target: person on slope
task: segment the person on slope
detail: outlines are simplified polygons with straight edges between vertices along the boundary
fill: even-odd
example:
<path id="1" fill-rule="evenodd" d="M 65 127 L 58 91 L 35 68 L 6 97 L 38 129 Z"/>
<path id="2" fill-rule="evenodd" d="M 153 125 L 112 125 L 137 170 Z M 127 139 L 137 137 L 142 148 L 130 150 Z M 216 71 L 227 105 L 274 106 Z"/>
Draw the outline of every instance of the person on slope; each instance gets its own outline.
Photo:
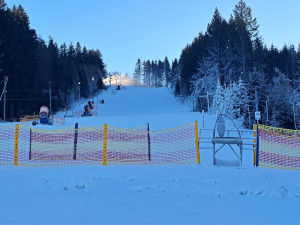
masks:
<path id="1" fill-rule="evenodd" d="M 92 101 L 93 102 L 89 101 L 88 100 L 88 105 L 90 109 L 93 109 L 93 106 L 94 102 Z"/>
<path id="2" fill-rule="evenodd" d="M 84 107 L 84 111 L 83 116 L 91 116 L 91 114 L 90 110 L 91 110 L 88 105 L 85 105 Z"/>

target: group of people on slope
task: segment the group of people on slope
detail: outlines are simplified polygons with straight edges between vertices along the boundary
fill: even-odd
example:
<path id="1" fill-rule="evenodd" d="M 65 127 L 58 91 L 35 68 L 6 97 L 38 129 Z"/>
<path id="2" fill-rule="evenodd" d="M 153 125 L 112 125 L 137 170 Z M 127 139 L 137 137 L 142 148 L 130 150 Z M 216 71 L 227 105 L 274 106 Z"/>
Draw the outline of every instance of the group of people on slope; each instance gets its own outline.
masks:
<path id="1" fill-rule="evenodd" d="M 88 105 L 85 105 L 84 108 L 83 116 L 92 116 L 91 111 L 94 107 L 93 108 L 94 102 L 95 101 L 88 101 Z"/>
<path id="2" fill-rule="evenodd" d="M 83 116 L 92 116 L 91 110 L 95 108 L 94 103 L 94 101 L 88 101 L 88 104 L 84 106 L 84 111 L 82 115 Z M 102 99 L 100 102 L 100 104 L 104 104 L 104 100 Z M 97 107 L 96 108 L 97 110 Z"/>

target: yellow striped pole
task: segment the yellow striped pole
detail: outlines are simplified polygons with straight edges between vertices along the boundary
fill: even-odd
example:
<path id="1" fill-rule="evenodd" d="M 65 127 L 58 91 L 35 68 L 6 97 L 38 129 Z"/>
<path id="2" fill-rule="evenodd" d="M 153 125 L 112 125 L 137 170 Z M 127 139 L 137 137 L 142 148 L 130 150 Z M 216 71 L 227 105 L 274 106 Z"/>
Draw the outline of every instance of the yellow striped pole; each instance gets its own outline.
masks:
<path id="1" fill-rule="evenodd" d="M 15 131 L 15 138 L 14 153 L 14 165 L 16 165 L 17 167 L 18 163 L 18 159 L 19 147 L 18 149 L 19 145 L 19 124 L 16 124 Z"/>
<path id="2" fill-rule="evenodd" d="M 254 124 L 254 128 L 253 126 L 254 132 L 254 137 L 253 144 L 254 142 L 253 149 L 254 147 L 253 156 L 253 164 L 255 167 L 256 163 L 256 147 L 257 139 L 256 141 L 257 137 L 257 131 L 256 133 L 257 128 L 257 124 Z"/>
<path id="3" fill-rule="evenodd" d="M 107 165 L 107 124 L 104 124 L 103 139 L 103 165 Z"/>
<path id="4" fill-rule="evenodd" d="M 196 144 L 197 156 L 197 163 L 201 164 L 200 163 L 200 155 L 199 146 L 199 142 L 198 127 L 198 123 L 199 122 L 195 121 L 195 136 L 196 136 L 195 140 Z"/>

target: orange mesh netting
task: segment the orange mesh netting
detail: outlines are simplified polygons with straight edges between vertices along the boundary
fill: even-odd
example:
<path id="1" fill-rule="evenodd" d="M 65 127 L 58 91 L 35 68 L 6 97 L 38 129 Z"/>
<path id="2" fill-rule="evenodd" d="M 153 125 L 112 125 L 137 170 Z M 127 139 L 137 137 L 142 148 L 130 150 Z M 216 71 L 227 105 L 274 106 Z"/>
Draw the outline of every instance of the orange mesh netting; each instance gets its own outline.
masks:
<path id="1" fill-rule="evenodd" d="M 197 163 L 197 151 L 195 141 L 196 136 L 195 133 L 195 122 L 187 125 L 171 129 L 158 131 L 136 130 L 126 130 L 110 126 L 108 128 L 108 135 L 107 139 L 108 151 L 108 163 L 115 163 L 120 162 L 128 164 L 157 164 L 180 163 Z"/>
<path id="2" fill-rule="evenodd" d="M 270 127 L 262 125 L 259 125 L 259 165 L 269 167 L 289 169 L 300 169 L 300 131 L 295 130 L 291 130 L 279 128 Z"/>
<path id="3" fill-rule="evenodd" d="M 1 164 L 30 165 L 70 165 L 93 164 L 101 165 L 128 164 L 156 164 L 179 163 L 192 163 L 199 162 L 200 158 L 197 162 L 198 153 L 197 155 L 196 123 L 192 123 L 180 127 L 167 130 L 155 131 L 149 131 L 149 127 L 147 124 L 136 128 L 128 129 L 123 129 L 107 125 L 102 125 L 94 127 L 87 127 L 83 126 L 58 130 L 47 130 L 32 128 L 22 125 L 0 126 L 0 160 Z"/>
<path id="4" fill-rule="evenodd" d="M 7 125 L 3 126 L 0 126 L 0 163 L 3 164 L 9 164 L 13 165 L 14 163 L 14 155 L 15 129 L 15 125 Z"/>

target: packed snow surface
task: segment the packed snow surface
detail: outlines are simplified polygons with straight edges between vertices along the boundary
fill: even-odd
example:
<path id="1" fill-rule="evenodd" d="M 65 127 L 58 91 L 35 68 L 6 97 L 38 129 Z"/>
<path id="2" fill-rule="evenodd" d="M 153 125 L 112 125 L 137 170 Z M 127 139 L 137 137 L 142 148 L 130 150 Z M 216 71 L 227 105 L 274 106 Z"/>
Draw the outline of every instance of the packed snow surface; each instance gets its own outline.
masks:
<path id="1" fill-rule="evenodd" d="M 243 167 L 213 166 L 211 150 L 200 150 L 201 165 L 129 166 L 84 166 L 62 167 L 30 167 L 0 166 L 0 225 L 51 225 L 55 224 L 90 225 L 119 225 L 149 224 L 162 225 L 209 224 L 251 225 L 268 224 L 272 225 L 277 224 L 293 225 L 300 224 L 300 171 L 271 169 L 260 167 L 252 167 L 252 151 L 245 152 Z M 149 123 L 151 131 L 171 128 L 193 122 L 198 119 L 200 129 L 203 125 L 201 114 L 192 112 L 174 98 L 166 88 L 159 88 L 155 89 L 127 87 L 120 91 L 111 88 L 94 98 L 95 104 L 99 106 L 97 116 L 78 118 L 66 118 L 66 125 L 43 126 L 37 125 L 43 129 L 58 129 L 76 124 L 87 126 L 94 126 L 106 123 L 123 128 L 129 128 Z M 205 115 L 204 128 L 213 128 L 216 119 L 216 115 Z M 81 110 L 88 100 L 82 100 L 73 105 L 72 111 Z M 225 156 L 229 159 L 234 156 L 225 150 Z M 105 99 L 105 104 L 97 104 L 101 99 Z M 64 115 L 63 111 L 57 115 Z"/>

